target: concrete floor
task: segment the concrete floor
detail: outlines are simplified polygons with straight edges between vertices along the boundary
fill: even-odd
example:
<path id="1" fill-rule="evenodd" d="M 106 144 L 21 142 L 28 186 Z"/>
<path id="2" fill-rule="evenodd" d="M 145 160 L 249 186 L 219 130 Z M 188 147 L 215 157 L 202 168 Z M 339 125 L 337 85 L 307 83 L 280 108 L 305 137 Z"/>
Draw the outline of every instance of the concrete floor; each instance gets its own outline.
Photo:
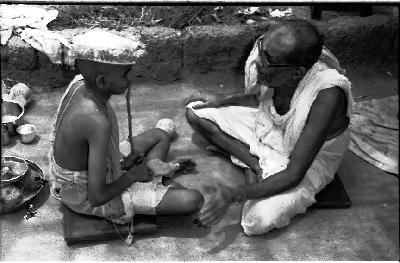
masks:
<path id="1" fill-rule="evenodd" d="M 138 236 L 133 246 L 127 247 L 119 240 L 67 247 L 63 239 L 62 216 L 58 209 L 58 202 L 50 195 L 47 187 L 33 202 L 38 215 L 28 220 L 23 219 L 24 210 L 1 216 L 1 260 L 8 260 L 204 260 L 399 260 L 399 182 L 396 176 L 383 172 L 354 155 L 349 150 L 339 171 L 342 181 L 353 204 L 349 209 L 309 209 L 306 214 L 295 217 L 289 226 L 260 236 L 250 237 L 244 235 L 240 226 L 241 207 L 237 205 L 232 206 L 222 221 L 216 226 L 210 229 L 201 229 L 192 223 L 192 217 L 162 217 L 158 218 L 159 230 L 155 235 L 142 237 Z M 153 127 L 159 118 L 171 118 L 175 120 L 179 137 L 173 142 L 170 152 L 170 159 L 180 156 L 189 156 L 197 161 L 199 173 L 177 177 L 177 181 L 188 187 L 200 190 L 203 183 L 211 183 L 218 178 L 230 184 L 243 184 L 243 176 L 240 170 L 234 167 L 224 159 L 206 153 L 192 142 L 192 131 L 184 118 L 184 100 L 193 94 L 208 97 L 241 91 L 243 76 L 233 76 L 227 73 L 213 73 L 205 75 L 193 75 L 173 84 L 166 85 L 148 84 L 139 85 L 132 93 L 132 107 L 135 112 L 133 124 L 137 132 Z M 23 157 L 36 162 L 46 174 L 48 167 L 46 156 L 49 146 L 50 121 L 55 111 L 64 89 L 49 93 L 34 94 L 34 101 L 24 118 L 37 126 L 40 138 L 34 145 L 23 145 L 17 140 L 9 146 L 2 147 L 2 154 Z M 398 93 L 397 78 L 359 70 L 348 73 L 354 87 L 354 95 L 357 100 L 385 97 Z M 120 96 L 112 98 L 120 124 L 121 137 L 125 137 L 128 132 L 126 117 L 125 97 Z"/>

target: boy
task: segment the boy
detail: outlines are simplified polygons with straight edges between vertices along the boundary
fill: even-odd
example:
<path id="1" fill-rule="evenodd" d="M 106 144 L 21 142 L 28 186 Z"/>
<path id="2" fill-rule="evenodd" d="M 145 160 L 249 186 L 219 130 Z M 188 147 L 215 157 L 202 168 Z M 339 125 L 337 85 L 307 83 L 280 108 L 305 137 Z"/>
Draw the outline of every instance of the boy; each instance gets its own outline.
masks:
<path id="1" fill-rule="evenodd" d="M 52 143 L 49 155 L 50 171 L 53 181 L 52 193 L 75 212 L 103 217 L 117 223 L 123 224 L 130 222 L 135 214 L 178 215 L 188 215 L 197 212 L 203 202 L 203 196 L 197 191 L 184 188 L 170 179 L 164 179 L 160 182 L 152 181 L 152 176 L 161 176 L 171 174 L 177 170 L 176 166 L 165 163 L 170 143 L 167 133 L 157 128 L 146 131 L 133 138 L 133 150 L 131 154 L 123 165 L 127 168 L 127 172 L 122 173 L 119 160 L 119 140 L 117 119 L 109 101 L 112 95 L 122 94 L 129 88 L 130 83 L 127 77 L 132 64 L 107 63 L 83 59 L 75 59 L 75 65 L 81 73 L 71 82 L 62 99 L 57 112 L 52 134 Z M 144 156 L 142 163 L 132 163 L 136 155 Z"/>

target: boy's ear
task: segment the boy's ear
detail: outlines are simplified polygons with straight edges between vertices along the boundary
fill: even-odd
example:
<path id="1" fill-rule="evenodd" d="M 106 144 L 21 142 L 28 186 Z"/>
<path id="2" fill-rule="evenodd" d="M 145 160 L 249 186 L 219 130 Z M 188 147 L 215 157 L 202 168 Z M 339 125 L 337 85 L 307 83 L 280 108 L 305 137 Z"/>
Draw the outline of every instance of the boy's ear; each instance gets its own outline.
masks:
<path id="1" fill-rule="evenodd" d="M 104 87 L 105 83 L 105 76 L 102 74 L 100 74 L 96 77 L 95 82 L 97 87 L 101 89 Z"/>

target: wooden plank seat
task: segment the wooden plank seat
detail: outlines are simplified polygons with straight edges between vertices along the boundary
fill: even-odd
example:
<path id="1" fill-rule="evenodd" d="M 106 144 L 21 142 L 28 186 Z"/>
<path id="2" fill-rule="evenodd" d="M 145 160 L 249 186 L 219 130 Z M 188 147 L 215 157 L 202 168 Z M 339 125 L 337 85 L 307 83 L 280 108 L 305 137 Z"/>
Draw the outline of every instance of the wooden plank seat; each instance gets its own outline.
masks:
<path id="1" fill-rule="evenodd" d="M 63 213 L 64 233 L 64 238 L 68 246 L 69 245 L 83 243 L 105 241 L 123 238 L 127 237 L 130 228 L 130 224 L 126 225 L 113 225 L 113 223 L 103 218 L 78 214 L 69 209 L 69 208 L 61 204 L 61 212 Z M 321 192 L 316 195 L 316 202 L 311 208 L 343 208 L 351 206 L 351 202 L 337 173 L 332 182 L 329 183 Z M 136 215 L 134 222 L 134 235 L 149 235 L 155 233 L 157 230 L 156 217 L 154 216 Z M 117 233 L 115 226 L 119 229 Z"/>

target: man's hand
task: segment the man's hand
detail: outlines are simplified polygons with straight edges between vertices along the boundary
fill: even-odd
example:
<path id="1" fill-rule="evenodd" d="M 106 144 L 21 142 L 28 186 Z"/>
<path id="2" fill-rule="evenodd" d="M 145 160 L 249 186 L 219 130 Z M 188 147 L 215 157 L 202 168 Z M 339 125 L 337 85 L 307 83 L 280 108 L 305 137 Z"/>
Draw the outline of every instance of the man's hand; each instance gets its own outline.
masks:
<path id="1" fill-rule="evenodd" d="M 126 173 L 133 182 L 148 182 L 152 180 L 152 174 L 151 172 L 145 163 L 140 163 L 142 164 L 134 165 L 126 172 Z"/>
<path id="2" fill-rule="evenodd" d="M 210 227 L 218 223 L 223 217 L 227 211 L 231 203 L 233 190 L 230 188 L 219 183 L 215 186 L 208 186 L 204 188 L 206 195 L 211 195 L 206 199 L 208 199 L 203 206 L 197 216 L 199 223 L 203 226 Z"/>
<path id="3" fill-rule="evenodd" d="M 245 168 L 245 170 L 244 171 L 246 184 L 253 184 L 258 182 L 258 178 L 262 178 L 261 177 L 261 174 L 260 177 L 258 177 L 259 175 L 256 173 L 250 168 Z M 261 172 L 262 174 L 262 169 Z"/>
<path id="4" fill-rule="evenodd" d="M 184 100 L 184 104 L 185 106 L 193 102 L 204 102 L 208 101 L 204 98 L 200 96 L 193 95 L 188 98 Z"/>
<path id="5" fill-rule="evenodd" d="M 223 105 L 221 100 L 220 100 L 216 98 L 214 99 L 208 100 L 201 104 L 194 105 L 192 108 L 194 109 L 211 108 L 218 108 L 222 106 Z"/>

